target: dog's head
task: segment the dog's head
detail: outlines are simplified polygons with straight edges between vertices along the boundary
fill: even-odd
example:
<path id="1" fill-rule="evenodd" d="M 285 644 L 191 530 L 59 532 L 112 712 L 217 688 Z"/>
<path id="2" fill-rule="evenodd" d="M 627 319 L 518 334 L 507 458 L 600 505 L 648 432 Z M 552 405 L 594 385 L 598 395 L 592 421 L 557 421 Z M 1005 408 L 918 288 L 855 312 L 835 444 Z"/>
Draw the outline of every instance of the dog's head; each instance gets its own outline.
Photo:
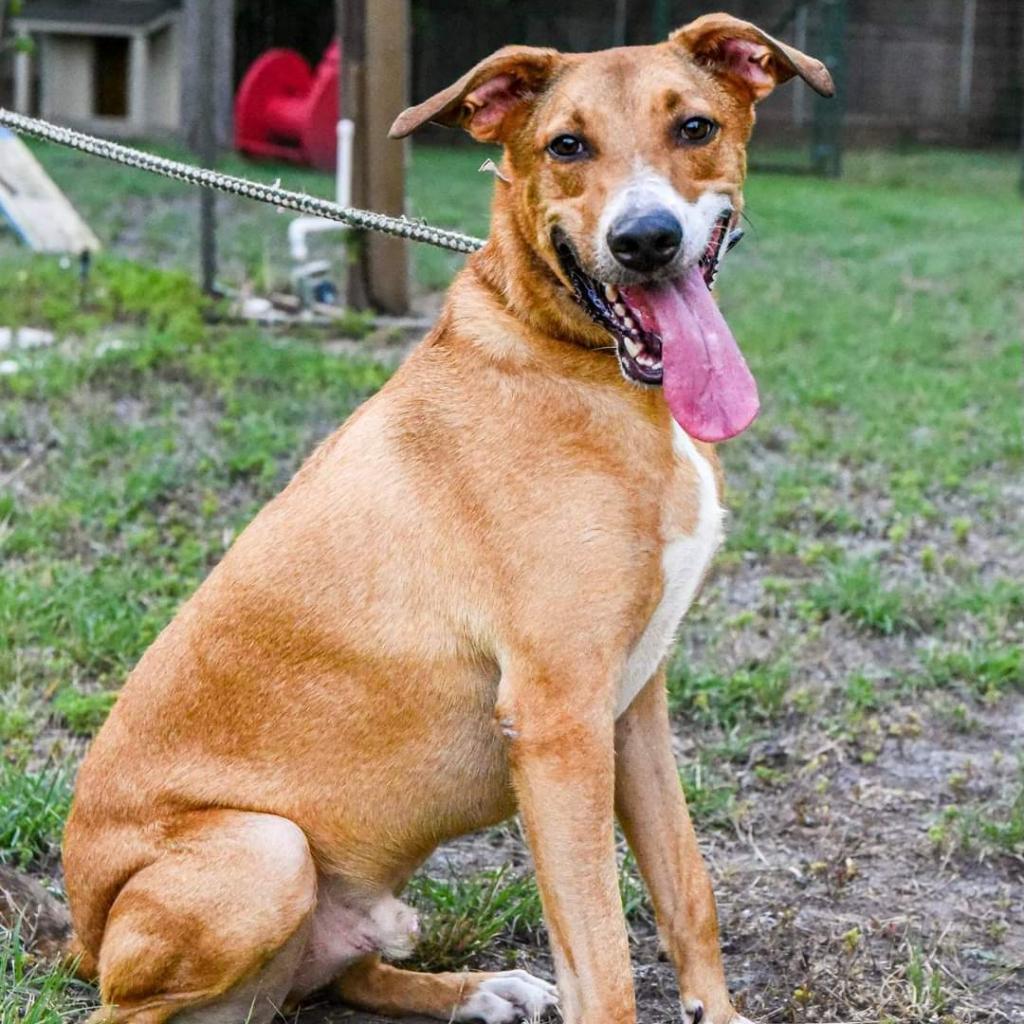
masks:
<path id="1" fill-rule="evenodd" d="M 754 121 L 754 105 L 777 85 L 799 75 L 822 95 L 832 95 L 832 80 L 824 65 L 741 20 L 711 13 L 678 30 L 663 44 L 574 55 L 532 47 L 507 47 L 486 58 L 446 90 L 403 112 L 392 126 L 392 137 L 405 136 L 427 121 L 463 127 L 476 139 L 504 145 L 499 199 L 516 230 L 561 284 L 558 313 L 581 337 L 599 345 L 612 334 L 623 375 L 639 385 L 663 385 L 672 414 L 691 435 L 710 442 L 733 436 L 749 424 L 758 410 L 756 385 L 709 291 L 741 208 L 747 143 Z"/>

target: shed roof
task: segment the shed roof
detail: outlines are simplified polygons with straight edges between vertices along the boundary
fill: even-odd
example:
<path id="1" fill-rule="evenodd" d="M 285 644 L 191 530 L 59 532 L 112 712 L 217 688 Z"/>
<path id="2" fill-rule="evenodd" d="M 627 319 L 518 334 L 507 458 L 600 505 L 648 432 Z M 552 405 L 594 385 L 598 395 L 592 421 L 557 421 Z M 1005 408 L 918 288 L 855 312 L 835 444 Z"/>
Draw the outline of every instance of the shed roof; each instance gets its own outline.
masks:
<path id="1" fill-rule="evenodd" d="M 180 8 L 180 0 L 26 0 L 18 20 L 45 28 L 46 22 L 104 27 L 116 27 L 140 29 L 167 14 Z"/>

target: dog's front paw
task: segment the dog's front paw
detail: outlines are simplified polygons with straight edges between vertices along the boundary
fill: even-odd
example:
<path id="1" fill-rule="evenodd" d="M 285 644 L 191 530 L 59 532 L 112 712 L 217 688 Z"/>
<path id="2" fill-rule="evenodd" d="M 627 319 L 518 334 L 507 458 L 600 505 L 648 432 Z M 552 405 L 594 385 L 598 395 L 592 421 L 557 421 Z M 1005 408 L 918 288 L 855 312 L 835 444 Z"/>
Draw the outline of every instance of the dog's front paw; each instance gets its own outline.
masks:
<path id="1" fill-rule="evenodd" d="M 557 989 L 553 984 L 533 976 L 522 970 L 513 970 L 496 974 L 481 981 L 473 992 L 454 1013 L 454 1021 L 482 1021 L 486 1024 L 513 1024 L 524 1019 L 529 1020 L 535 1019 L 554 1007 L 558 1003 Z"/>
<path id="2" fill-rule="evenodd" d="M 727 1004 L 727 1009 L 722 1012 L 709 1012 L 703 1000 L 695 998 L 684 998 L 682 1002 L 683 1024 L 754 1024 L 744 1016 L 738 1014 Z"/>

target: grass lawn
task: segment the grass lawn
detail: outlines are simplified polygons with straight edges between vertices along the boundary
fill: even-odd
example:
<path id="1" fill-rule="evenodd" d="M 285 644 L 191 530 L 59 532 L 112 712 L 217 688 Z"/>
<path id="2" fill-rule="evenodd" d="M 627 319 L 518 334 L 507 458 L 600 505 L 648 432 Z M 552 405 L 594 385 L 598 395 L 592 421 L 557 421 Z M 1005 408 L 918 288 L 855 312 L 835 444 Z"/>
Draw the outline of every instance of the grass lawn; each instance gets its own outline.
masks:
<path id="1" fill-rule="evenodd" d="M 761 174 L 748 185 L 748 234 L 721 277 L 722 304 L 760 383 L 764 411 L 748 434 L 724 446 L 731 512 L 728 546 L 683 631 L 670 682 L 685 784 L 719 891 L 728 973 L 749 1016 L 766 1021 L 1019 1021 L 1024 998 L 1024 408 L 1021 331 L 1024 289 L 1014 158 L 935 151 L 851 154 L 842 182 Z M 30 258 L 0 235 L 0 325 L 52 329 L 58 344 L 0 354 L 0 856 L 59 884 L 57 846 L 76 762 L 139 654 L 257 510 L 284 483 L 316 442 L 386 379 L 389 369 L 369 357 L 338 356 L 322 334 L 206 324 L 204 303 L 185 272 L 194 264 L 194 198 L 180 186 L 43 146 L 36 150 L 108 246 L 80 304 L 75 277 L 51 259 Z M 423 967 L 527 965 L 549 970 L 535 889 L 515 825 L 454 844 L 412 886 L 431 923 L 417 959 Z M 477 173 L 482 151 L 417 149 L 412 162 L 411 207 L 416 216 L 484 234 L 491 179 Z M 68 1020 L 93 1001 L 93 992 L 25 956 L 13 934 L 0 942 L 0 1022 Z M 286 216 L 239 200 L 221 202 L 223 279 L 262 287 L 285 276 Z M 642 1021 L 676 1020 L 669 971 L 659 962 L 649 909 L 628 857 L 621 882 L 637 956 Z M 420 247 L 414 263 L 421 291 L 443 287 L 461 258 Z M 328 195 L 330 179 L 289 168 L 253 168 L 232 158 L 228 168 Z"/>

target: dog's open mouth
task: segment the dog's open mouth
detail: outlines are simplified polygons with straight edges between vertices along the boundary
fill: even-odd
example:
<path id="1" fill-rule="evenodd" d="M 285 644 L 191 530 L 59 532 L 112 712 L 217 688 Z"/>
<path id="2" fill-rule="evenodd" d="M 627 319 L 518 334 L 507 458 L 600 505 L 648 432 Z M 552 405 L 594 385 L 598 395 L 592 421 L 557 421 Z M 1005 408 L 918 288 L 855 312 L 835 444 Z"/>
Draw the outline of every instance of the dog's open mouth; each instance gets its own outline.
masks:
<path id="1" fill-rule="evenodd" d="M 705 441 L 721 441 L 740 433 L 756 416 L 759 406 L 756 384 L 710 291 L 723 256 L 729 247 L 731 211 L 725 210 L 713 226 L 708 244 L 699 262 L 674 280 L 652 280 L 624 287 L 602 282 L 584 272 L 569 240 L 559 232 L 552 238 L 563 269 L 573 286 L 576 299 L 592 319 L 612 334 L 623 375 L 629 380 L 648 386 L 663 385 L 672 416 L 692 436 Z"/>

